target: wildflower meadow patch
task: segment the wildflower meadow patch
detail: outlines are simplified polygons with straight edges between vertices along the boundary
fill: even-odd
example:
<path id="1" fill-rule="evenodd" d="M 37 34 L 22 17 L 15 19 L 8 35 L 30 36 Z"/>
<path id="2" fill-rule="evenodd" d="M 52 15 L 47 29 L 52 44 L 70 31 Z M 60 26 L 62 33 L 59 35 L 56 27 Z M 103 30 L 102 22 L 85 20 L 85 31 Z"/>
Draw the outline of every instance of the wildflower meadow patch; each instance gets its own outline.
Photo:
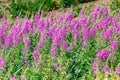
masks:
<path id="1" fill-rule="evenodd" d="M 8 22 L 4 17 L 0 19 L 0 74 L 0 80 L 105 80 L 103 79 L 110 80 L 119 80 L 120 70 L 120 46 L 119 48 L 120 43 L 119 38 L 120 40 L 120 14 L 117 15 L 119 16 L 112 16 L 106 6 L 102 8 L 98 7 L 90 13 L 91 14 L 86 16 L 86 12 L 82 9 L 78 17 L 76 17 L 71 13 L 67 13 L 63 15 L 58 18 L 54 17 L 54 15 L 50 15 L 45 17 L 43 17 L 38 13 L 33 17 L 35 18 L 26 18 L 28 17 L 20 18 L 18 16 L 14 22 Z"/>

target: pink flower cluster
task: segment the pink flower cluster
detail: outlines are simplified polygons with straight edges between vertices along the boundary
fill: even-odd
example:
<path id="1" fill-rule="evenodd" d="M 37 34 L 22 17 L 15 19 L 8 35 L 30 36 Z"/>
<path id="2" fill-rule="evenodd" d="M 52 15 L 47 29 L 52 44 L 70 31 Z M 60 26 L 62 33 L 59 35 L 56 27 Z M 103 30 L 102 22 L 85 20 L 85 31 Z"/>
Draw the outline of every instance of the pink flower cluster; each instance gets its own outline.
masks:
<path id="1" fill-rule="evenodd" d="M 105 50 L 101 50 L 103 51 L 97 53 L 97 56 L 99 60 L 101 60 L 106 61 L 108 58 L 110 54 L 110 51 Z"/>
<path id="2" fill-rule="evenodd" d="M 0 69 L 6 66 L 6 62 L 1 58 L 0 59 Z"/>

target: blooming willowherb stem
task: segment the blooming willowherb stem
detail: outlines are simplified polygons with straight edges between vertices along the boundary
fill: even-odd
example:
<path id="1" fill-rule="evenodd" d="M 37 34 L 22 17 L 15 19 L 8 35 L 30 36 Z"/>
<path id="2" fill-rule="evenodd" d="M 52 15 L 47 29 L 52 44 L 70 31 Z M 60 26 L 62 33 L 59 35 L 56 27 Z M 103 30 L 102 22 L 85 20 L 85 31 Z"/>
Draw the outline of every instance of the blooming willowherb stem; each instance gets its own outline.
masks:
<path id="1" fill-rule="evenodd" d="M 39 21 L 40 19 L 40 14 L 38 13 L 36 13 L 35 18 L 34 17 L 35 21 Z"/>
<path id="2" fill-rule="evenodd" d="M 31 46 L 31 42 L 29 38 L 28 37 L 24 37 L 26 38 L 23 38 L 24 44 L 24 46 L 29 48 Z"/>
<path id="3" fill-rule="evenodd" d="M 113 41 L 110 46 L 110 48 L 113 52 L 117 52 L 118 50 L 118 41 Z"/>
<path id="4" fill-rule="evenodd" d="M 107 42 L 108 41 L 112 38 L 113 38 L 113 31 L 108 29 L 104 32 L 103 36 L 103 40 L 104 38 Z"/>
<path id="5" fill-rule="evenodd" d="M 106 61 L 108 58 L 110 54 L 110 51 L 106 50 L 102 50 L 102 51 L 97 53 L 97 56 L 99 60 L 101 60 Z"/>
<path id="6" fill-rule="evenodd" d="M 23 62 L 25 65 L 28 65 L 28 59 L 24 59 Z"/>
<path id="7" fill-rule="evenodd" d="M 110 74 L 110 70 L 109 66 L 105 66 L 103 71 L 105 72 L 103 73 Z"/>
<path id="8" fill-rule="evenodd" d="M 5 39 L 4 44 L 5 47 L 10 48 L 12 47 L 13 41 L 12 40 L 12 36 L 9 34 L 8 34 Z"/>
<path id="9" fill-rule="evenodd" d="M 61 73 L 62 69 L 59 65 L 54 65 L 54 69 L 57 71 L 60 71 Z"/>
<path id="10" fill-rule="evenodd" d="M 4 59 L 0 58 L 0 69 L 6 66 L 6 61 L 5 63 Z"/>
<path id="11" fill-rule="evenodd" d="M 14 78 L 10 78 L 10 80 L 19 80 L 17 78 L 13 77 Z"/>
<path id="12" fill-rule="evenodd" d="M 40 55 L 40 51 L 38 50 L 34 50 L 33 55 L 33 59 L 36 59 L 34 60 L 39 59 Z"/>
<path id="13" fill-rule="evenodd" d="M 115 72 L 117 75 L 120 75 L 120 69 L 117 69 L 116 67 Z"/>
<path id="14" fill-rule="evenodd" d="M 108 7 L 104 7 L 103 12 L 104 15 L 108 15 L 109 13 L 108 9 L 106 8 Z"/>

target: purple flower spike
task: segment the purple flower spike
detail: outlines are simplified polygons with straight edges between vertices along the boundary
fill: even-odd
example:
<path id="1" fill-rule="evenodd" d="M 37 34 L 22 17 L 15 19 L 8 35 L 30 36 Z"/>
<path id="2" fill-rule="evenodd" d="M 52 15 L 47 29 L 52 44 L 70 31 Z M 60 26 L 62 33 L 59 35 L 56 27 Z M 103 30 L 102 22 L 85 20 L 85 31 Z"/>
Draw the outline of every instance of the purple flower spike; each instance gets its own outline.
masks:
<path id="1" fill-rule="evenodd" d="M 24 59 L 24 64 L 27 65 L 28 65 L 28 59 Z"/>
<path id="2" fill-rule="evenodd" d="M 103 10 L 103 12 L 106 16 L 107 14 L 108 16 L 109 12 L 107 8 L 106 6 Z"/>
<path id="3" fill-rule="evenodd" d="M 10 78 L 10 80 L 17 80 L 17 78 L 13 77 L 15 78 Z"/>
<path id="4" fill-rule="evenodd" d="M 103 38 L 107 41 L 109 41 L 113 36 L 113 31 L 111 30 L 106 30 L 104 33 Z"/>
<path id="5" fill-rule="evenodd" d="M 44 39 L 43 41 L 40 41 L 38 46 L 40 47 L 38 48 L 44 48 L 45 43 Z"/>
<path id="6" fill-rule="evenodd" d="M 74 17 L 75 16 L 71 13 L 69 13 L 67 19 L 67 21 L 72 21 L 72 20 Z"/>
<path id="7" fill-rule="evenodd" d="M 10 48 L 12 45 L 12 36 L 8 34 L 5 39 L 4 44 L 6 47 Z"/>
<path id="8" fill-rule="evenodd" d="M 35 20 L 39 20 L 40 18 L 40 14 L 38 12 L 35 16 Z"/>
<path id="9" fill-rule="evenodd" d="M 23 39 L 25 47 L 29 47 L 31 44 L 31 42 L 29 38 L 28 37 Z"/>
<path id="10" fill-rule="evenodd" d="M 82 34 L 82 40 L 84 41 L 88 41 L 90 36 L 89 30 L 84 30 Z"/>
<path id="11" fill-rule="evenodd" d="M 93 37 L 97 36 L 96 35 L 96 30 L 92 29 L 90 29 L 90 35 Z"/>
<path id="12" fill-rule="evenodd" d="M 106 61 L 108 58 L 110 54 L 110 51 L 105 50 L 101 50 L 103 51 L 97 53 L 97 56 L 99 60 L 101 60 Z"/>
<path id="13" fill-rule="evenodd" d="M 4 18 L 1 19 L 2 24 L 6 24 L 7 22 L 8 21 Z"/>
<path id="14" fill-rule="evenodd" d="M 84 10 L 81 10 L 80 15 L 80 17 L 84 17 L 85 13 Z"/>
<path id="15" fill-rule="evenodd" d="M 98 67 L 98 62 L 97 64 L 96 60 L 94 60 L 93 67 L 94 70 L 96 70 L 100 67 Z"/>
<path id="16" fill-rule="evenodd" d="M 110 49 L 115 51 L 116 53 L 118 50 L 118 42 L 117 41 L 113 41 L 111 44 Z"/>
<path id="17" fill-rule="evenodd" d="M 106 74 L 110 74 L 110 70 L 109 66 L 105 66 L 104 69 L 104 73 Z"/>
<path id="18" fill-rule="evenodd" d="M 34 50 L 33 54 L 33 58 L 36 59 L 38 59 L 40 57 L 40 53 L 39 50 Z"/>
<path id="19" fill-rule="evenodd" d="M 0 70 L 1 68 L 6 66 L 6 62 L 1 58 L 0 59 Z"/>
<path id="20" fill-rule="evenodd" d="M 59 70 L 59 66 L 57 65 L 55 65 L 54 68 L 57 72 Z"/>
<path id="21" fill-rule="evenodd" d="M 117 69 L 116 67 L 115 72 L 117 75 L 120 75 L 120 69 Z"/>
<path id="22" fill-rule="evenodd" d="M 57 55 L 57 49 L 53 47 L 51 47 L 50 53 L 51 51 L 51 56 L 56 57 Z"/>
<path id="23" fill-rule="evenodd" d="M 39 66 L 42 67 L 43 66 L 43 62 L 41 61 L 40 60 Z"/>

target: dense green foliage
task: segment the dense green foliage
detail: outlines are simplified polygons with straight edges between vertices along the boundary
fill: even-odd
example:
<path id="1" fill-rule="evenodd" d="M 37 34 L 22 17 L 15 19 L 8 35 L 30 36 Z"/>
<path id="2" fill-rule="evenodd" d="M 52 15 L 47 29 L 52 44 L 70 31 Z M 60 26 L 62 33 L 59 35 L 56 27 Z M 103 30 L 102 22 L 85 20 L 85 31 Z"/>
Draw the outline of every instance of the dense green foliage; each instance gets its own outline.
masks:
<path id="1" fill-rule="evenodd" d="M 116 14 L 120 12 L 120 1 L 118 0 L 114 0 L 111 4 L 110 6 L 111 10 L 113 13 L 114 14 Z"/>
<path id="2" fill-rule="evenodd" d="M 23 1 L 19 0 L 15 1 L 16 0 L 10 0 L 10 6 L 7 7 L 7 8 L 10 12 L 13 18 L 14 18 L 20 15 L 20 17 L 24 17 L 26 15 L 31 16 L 36 14 L 34 13 L 37 13 L 39 9 L 39 12 L 45 11 L 49 11 L 55 8 L 56 8 L 56 2 L 52 0 L 34 0 L 36 1 L 28 0 L 30 1 L 27 0 Z"/>
<path id="3" fill-rule="evenodd" d="M 76 0 L 61 0 L 61 7 L 66 8 L 66 7 L 70 7 L 70 6 L 75 4 Z"/>

